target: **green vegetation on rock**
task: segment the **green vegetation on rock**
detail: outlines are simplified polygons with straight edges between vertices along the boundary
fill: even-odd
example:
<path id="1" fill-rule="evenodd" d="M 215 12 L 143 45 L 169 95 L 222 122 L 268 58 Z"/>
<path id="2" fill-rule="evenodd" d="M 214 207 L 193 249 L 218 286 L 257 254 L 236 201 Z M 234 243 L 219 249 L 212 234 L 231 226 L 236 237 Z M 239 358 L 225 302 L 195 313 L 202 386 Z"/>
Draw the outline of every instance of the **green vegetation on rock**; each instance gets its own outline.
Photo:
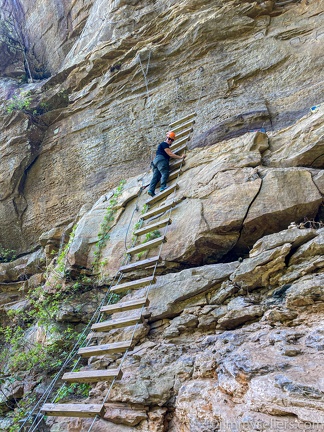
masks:
<path id="1" fill-rule="evenodd" d="M 12 113 L 14 111 L 25 111 L 30 109 L 30 105 L 32 100 L 30 96 L 30 92 L 26 91 L 28 92 L 22 92 L 18 95 L 14 95 L 11 99 L 7 107 L 7 111 L 8 113 Z"/>
<path id="2" fill-rule="evenodd" d="M 17 255 L 16 251 L 4 248 L 1 245 L 0 248 L 0 263 L 9 262 L 10 262 L 16 259 Z"/>
<path id="3" fill-rule="evenodd" d="M 107 260 L 101 260 L 102 251 L 110 237 L 109 231 L 112 227 L 112 224 L 115 218 L 115 214 L 117 210 L 118 197 L 122 194 L 126 181 L 122 180 L 117 187 L 114 192 L 110 200 L 105 213 L 104 219 L 100 227 L 100 231 L 98 234 L 99 239 L 96 244 L 96 249 L 94 253 L 95 257 L 93 264 L 92 263 L 94 272 L 99 274 L 100 268 L 107 264 Z"/>

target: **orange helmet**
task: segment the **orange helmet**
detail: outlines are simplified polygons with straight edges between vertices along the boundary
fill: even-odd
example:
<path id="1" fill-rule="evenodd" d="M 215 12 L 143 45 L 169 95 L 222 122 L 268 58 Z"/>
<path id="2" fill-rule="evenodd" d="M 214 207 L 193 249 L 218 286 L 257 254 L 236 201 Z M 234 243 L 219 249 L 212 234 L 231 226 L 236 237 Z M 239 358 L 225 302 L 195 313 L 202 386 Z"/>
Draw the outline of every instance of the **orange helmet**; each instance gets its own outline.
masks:
<path id="1" fill-rule="evenodd" d="M 169 131 L 167 134 L 167 138 L 168 137 L 172 139 L 175 140 L 176 136 L 174 132 L 173 131 Z"/>

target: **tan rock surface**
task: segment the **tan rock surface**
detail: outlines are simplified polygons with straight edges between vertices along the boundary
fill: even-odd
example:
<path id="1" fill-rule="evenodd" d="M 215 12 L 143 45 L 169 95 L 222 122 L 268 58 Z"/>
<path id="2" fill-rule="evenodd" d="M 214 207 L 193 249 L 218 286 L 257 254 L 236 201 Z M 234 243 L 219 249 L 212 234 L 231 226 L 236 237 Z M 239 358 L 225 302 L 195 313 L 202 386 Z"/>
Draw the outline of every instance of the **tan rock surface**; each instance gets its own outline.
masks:
<path id="1" fill-rule="evenodd" d="M 147 419 L 147 408 L 144 406 L 128 406 L 125 404 L 105 404 L 105 412 L 104 416 L 105 420 L 111 421 L 116 424 L 122 424 L 130 426 L 135 426 L 142 421 Z"/>
<path id="2" fill-rule="evenodd" d="M 319 107 L 317 112 L 312 114 L 311 112 L 297 123 L 271 136 L 269 149 L 264 154 L 264 159 L 266 163 L 272 166 L 288 167 L 295 166 L 304 166 L 316 168 L 323 168 L 324 133 L 323 126 L 324 107 Z M 289 146 L 285 145 L 289 141 Z"/>
<path id="3" fill-rule="evenodd" d="M 255 243 L 254 247 L 250 251 L 248 256 L 252 258 L 258 255 L 262 252 L 268 249 L 272 249 L 278 246 L 280 246 L 286 243 L 291 243 L 293 249 L 295 249 L 309 240 L 317 236 L 316 230 L 312 229 L 301 229 L 295 228 L 281 231 L 275 235 L 264 236 L 260 240 Z"/>
<path id="4" fill-rule="evenodd" d="M 168 266 L 176 263 L 196 265 L 217 260 L 232 250 L 242 253 L 252 244 L 253 239 L 257 239 L 267 232 L 275 231 L 277 227 L 286 228 L 291 221 L 314 217 L 319 209 L 322 199 L 309 171 L 297 169 L 278 169 L 267 171 L 261 175 L 253 167 L 244 167 L 250 164 L 250 159 L 245 160 L 246 148 L 254 147 L 256 138 L 255 134 L 247 134 L 242 145 L 241 139 L 233 139 L 228 147 L 222 148 L 220 157 L 217 145 L 188 157 L 184 170 L 179 183 L 180 188 L 173 199 L 181 201 L 172 212 L 172 223 L 167 229 L 167 242 L 163 249 L 163 255 Z M 123 260 L 126 249 L 125 245 L 130 245 L 132 231 L 136 221 L 140 219 L 140 214 L 133 211 L 136 205 L 142 207 L 146 198 L 145 194 L 136 199 L 140 185 L 135 177 L 125 184 L 125 197 L 121 196 L 121 202 L 129 203 L 122 215 L 117 214 L 118 226 L 110 231 L 110 241 L 102 251 L 102 261 L 108 260 L 105 271 L 110 275 L 115 274 Z M 96 203 L 91 211 L 84 216 L 77 229 L 77 233 L 70 252 L 70 262 L 72 266 L 91 268 L 98 238 L 92 232 L 99 232 L 104 216 L 105 207 L 110 204 L 105 195 Z M 225 168 L 226 158 L 231 161 L 233 169 L 229 170 Z M 235 168 L 236 164 L 243 168 Z M 232 160 L 233 154 L 237 159 Z"/>
<path id="5" fill-rule="evenodd" d="M 30 139 L 32 150 L 26 148 L 27 139 L 16 131 L 25 131 L 31 116 L 25 114 L 13 123 L 4 111 L 2 130 L 6 137 L 15 137 L 15 149 L 20 148 L 15 170 L 7 176 L 7 165 L 2 165 L 0 177 L 12 183 L 5 193 L 10 193 L 0 209 L 0 219 L 6 228 L 1 234 L 1 242 L 25 251 L 35 246 L 40 235 L 54 226 L 68 224 L 87 201 L 94 202 L 121 179 L 140 174 L 148 168 L 151 152 L 164 134 L 169 121 L 196 109 L 198 114 L 192 147 L 208 146 L 256 128 L 275 129 L 270 141 L 275 157 L 274 166 L 282 166 L 296 154 L 316 153 L 316 163 L 302 156 L 292 164 L 320 167 L 321 131 L 321 110 L 305 120 L 299 125 L 288 127 L 322 100 L 323 92 L 317 81 L 323 67 L 320 47 L 322 23 L 320 3 L 293 2 L 283 5 L 268 2 L 258 3 L 229 1 L 164 3 L 139 6 L 138 2 L 106 4 L 100 0 L 84 3 L 78 0 L 72 4 L 46 1 L 40 8 L 28 0 L 23 0 L 23 28 L 28 43 L 30 62 L 34 68 L 47 69 L 53 76 L 46 82 L 24 84 L 23 91 L 31 90 L 36 106 L 43 99 L 49 111 L 40 119 L 41 135 Z M 248 166 L 258 166 L 261 157 L 254 151 L 244 157 Z M 277 151 L 288 136 L 292 136 L 292 146 L 280 155 Z M 223 248 L 229 249 L 238 238 L 232 232 Z M 236 197 L 228 191 L 220 196 L 228 209 L 228 201 Z M 140 61 L 147 76 L 150 93 L 148 98 Z M 17 213 L 14 219 L 20 223 L 12 223 L 12 215 Z M 12 145 L 8 154 L 14 158 Z M 304 127 L 310 132 L 299 132 Z M 267 149 L 263 141 L 262 152 Z M 19 182 L 18 191 L 13 188 Z"/>
<path id="6" fill-rule="evenodd" d="M 280 286 L 269 294 L 255 287 L 253 278 L 246 281 L 245 289 L 238 295 L 228 284 L 229 302 L 223 293 L 217 302 L 224 302 L 222 306 L 203 305 L 200 300 L 213 298 L 202 293 L 193 297 L 190 306 L 184 306 L 183 312 L 174 319 L 170 309 L 170 326 L 158 326 L 147 337 L 157 344 L 135 354 L 133 358 L 125 361 L 125 375 L 112 394 L 112 400 L 134 403 L 147 403 L 150 399 L 160 404 L 170 396 L 170 385 L 176 392 L 176 408 L 167 430 L 214 430 L 221 425 L 221 430 L 227 430 L 230 424 L 239 426 L 246 430 L 256 430 L 261 426 L 275 432 L 283 421 L 288 431 L 293 431 L 309 422 L 316 422 L 322 427 L 322 407 L 318 400 L 317 378 L 320 367 L 323 337 L 318 326 L 318 316 L 315 309 L 310 321 L 311 310 L 304 314 L 296 311 L 295 307 L 320 305 L 322 300 L 319 294 L 322 274 L 313 275 L 285 288 Z M 322 232 L 311 230 L 288 230 L 267 237 L 254 248 L 255 252 L 263 244 L 263 250 L 242 262 L 232 275 L 236 275 L 240 268 L 255 268 L 263 262 L 271 263 L 276 268 L 275 256 L 281 251 L 280 241 L 285 248 L 288 237 L 291 243 L 287 250 L 294 244 L 297 251 L 305 249 L 309 236 L 314 238 L 308 242 L 316 244 Z M 166 299 L 169 276 L 160 276 L 161 283 L 154 290 L 161 290 Z M 187 270 L 178 274 L 179 280 L 191 280 Z M 269 380 L 277 387 L 275 391 L 269 386 L 266 393 L 262 388 Z M 158 298 L 154 295 L 151 299 L 152 322 L 155 316 L 154 303 Z M 218 322 L 218 329 L 231 327 L 231 331 L 215 330 L 214 322 Z M 169 377 L 169 366 L 175 372 L 174 381 Z M 227 311 L 216 316 L 216 310 L 226 307 Z M 224 281 L 216 290 L 225 291 Z M 212 273 L 204 272 L 204 279 L 209 279 Z M 275 271 L 281 274 L 287 271 L 284 267 Z M 281 386 L 282 395 L 278 397 L 277 386 Z M 201 339 L 201 330 L 210 335 Z M 264 315 L 257 325 L 248 323 L 259 319 Z M 160 400 L 154 390 L 158 384 Z M 305 254 L 301 254 L 304 264 L 308 258 Z M 135 370 L 141 371 L 141 381 L 136 374 Z M 285 297 L 286 309 L 280 306 Z M 303 369 L 302 382 L 298 371 Z M 181 298 L 172 300 L 176 306 Z M 197 325 L 203 317 L 204 326 Z M 213 269 L 218 265 L 202 267 Z M 255 294 L 250 293 L 251 288 L 256 289 Z M 210 294 L 215 289 L 211 283 Z M 169 345 L 162 341 L 169 338 Z M 159 361 L 158 370 L 153 366 Z M 213 316 L 208 325 L 206 319 Z M 309 395 L 314 394 L 314 403 Z M 312 373 L 308 379 L 306 371 Z M 182 294 L 177 288 L 174 293 Z M 248 263 L 255 261 L 254 267 Z"/>
<path id="7" fill-rule="evenodd" d="M 111 343 L 133 338 L 136 345 L 125 357 L 119 354 L 90 357 L 88 367 L 94 370 L 122 366 L 123 378 L 114 383 L 108 400 L 104 400 L 111 383 L 93 384 L 86 401 L 107 402 L 128 408 L 125 416 L 117 409 L 94 423 L 93 431 L 130 432 L 205 432 L 302 430 L 311 425 L 323 431 L 323 365 L 324 331 L 321 323 L 323 311 L 323 105 L 322 67 L 323 5 L 317 1 L 190 0 L 158 2 L 83 0 L 71 2 L 21 0 L 20 21 L 34 82 L 20 83 L 17 78 L 26 68 L 19 53 L 11 53 L 1 41 L 0 90 L 1 133 L 0 196 L 0 246 L 17 250 L 19 256 L 13 263 L 0 264 L 1 326 L 7 325 L 16 310 L 31 307 L 24 292 L 42 283 L 46 294 L 62 288 L 62 303 L 48 332 L 34 321 L 26 332 L 27 341 L 47 341 L 62 337 L 62 329 L 70 325 L 82 331 L 123 261 L 126 249 L 132 244 L 133 231 L 147 197 L 140 189 L 150 181 L 149 163 L 157 143 L 161 141 L 171 121 L 196 110 L 197 115 L 185 165 L 174 197 L 177 201 L 163 246 L 156 281 L 149 293 L 150 304 L 140 325 L 93 334 L 90 344 Z M 92 277 L 100 231 L 115 188 L 122 179 L 127 181 L 117 203 L 107 243 L 100 252 L 101 268 L 83 293 L 82 279 Z M 93 420 L 48 418 L 45 426 L 52 432 L 87 432 Z M 35 376 L 23 389 L 15 382 L 0 402 L 2 406 L 34 389 L 37 398 L 44 394 L 47 381 L 39 383 Z M 14 95 L 31 98 L 29 106 L 9 114 L 8 110 Z M 55 266 L 74 224 L 76 229 L 65 261 L 58 272 Z M 152 274 L 152 269 L 130 273 L 129 280 Z M 143 297 L 145 289 L 129 292 L 124 300 Z M 76 295 L 66 300 L 65 294 L 76 285 Z M 135 410 L 139 405 L 145 406 L 145 413 Z M 0 417 L 0 428 L 8 424 Z M 296 228 L 287 229 L 293 221 Z"/>
<path id="8" fill-rule="evenodd" d="M 273 226 L 277 226 L 281 230 L 288 226 L 291 221 L 300 221 L 307 212 L 307 217 L 312 218 L 316 216 L 322 198 L 312 180 L 310 172 L 303 170 L 293 169 L 291 170 L 272 170 L 266 173 L 262 181 L 262 187 L 256 199 L 251 206 L 244 221 L 244 225 L 239 242 L 241 246 L 249 245 L 251 241 L 255 241 L 262 236 L 267 234 L 271 231 Z"/>
<path id="9" fill-rule="evenodd" d="M 273 249 L 267 250 L 255 257 L 246 259 L 239 267 L 233 275 L 233 282 L 243 287 L 246 286 L 250 288 L 265 287 L 269 286 L 269 280 L 274 273 L 286 267 L 285 263 L 285 259 L 291 249 L 291 245 L 288 243 L 283 244 L 283 245 Z"/>

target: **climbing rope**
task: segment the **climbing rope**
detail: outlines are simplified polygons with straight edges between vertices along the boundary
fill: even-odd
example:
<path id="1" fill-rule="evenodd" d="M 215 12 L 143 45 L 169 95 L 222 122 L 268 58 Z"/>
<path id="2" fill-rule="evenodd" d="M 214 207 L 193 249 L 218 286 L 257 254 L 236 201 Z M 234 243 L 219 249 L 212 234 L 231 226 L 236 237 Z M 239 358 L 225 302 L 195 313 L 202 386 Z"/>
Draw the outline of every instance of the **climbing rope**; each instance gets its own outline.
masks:
<path id="1" fill-rule="evenodd" d="M 62 365 L 60 369 L 55 376 L 43 394 L 27 417 L 22 425 L 19 430 L 20 432 L 24 429 L 22 429 L 36 410 L 40 405 L 46 403 L 50 396 L 55 385 L 60 378 L 62 374 L 71 362 L 76 356 L 80 348 L 86 347 L 90 345 L 92 338 L 89 338 L 87 343 L 84 346 L 84 341 L 87 340 L 86 335 L 88 332 L 90 326 L 94 323 L 99 323 L 103 315 L 101 312 L 101 308 L 105 305 L 110 304 L 113 297 L 113 293 L 109 292 L 112 285 L 113 286 L 117 278 L 117 284 L 119 283 L 122 277 L 120 273 L 117 273 L 113 279 L 111 284 L 104 297 L 93 314 L 89 322 L 77 340 L 77 341 Z M 40 413 L 40 408 L 33 422 L 30 426 L 30 432 L 38 431 L 35 429 L 43 419 L 44 415 Z M 59 394 L 62 389 L 66 384 L 64 383 L 57 391 L 53 399 L 55 401 Z M 75 363 L 72 372 L 76 368 L 81 358 L 80 356 L 76 364 Z M 34 427 L 35 420 L 40 417 L 41 418 Z"/>
<path id="2" fill-rule="evenodd" d="M 61 375 L 68 365 L 73 359 L 75 357 L 85 335 L 89 327 L 93 323 L 95 315 L 99 312 L 102 305 L 100 304 L 87 325 L 77 340 L 74 346 L 71 350 L 68 356 L 65 360 L 60 369 L 55 376 L 45 391 L 31 411 L 20 428 L 19 432 L 23 430 L 22 429 L 39 406 L 41 404 L 45 403 L 48 399 L 55 385 L 61 376 Z M 37 412 L 36 419 L 40 415 L 40 411 Z M 29 426 L 32 427 L 34 422 Z M 36 429 L 32 429 L 33 432 Z"/>
<path id="3" fill-rule="evenodd" d="M 199 97 L 196 103 L 196 105 L 194 111 L 194 112 L 198 113 L 202 112 L 200 110 L 201 102 L 204 90 L 205 90 L 204 81 L 200 78 L 202 77 L 204 72 L 204 69 L 201 65 L 198 69 L 198 74 L 196 79 L 197 83 L 197 86 L 196 86 L 198 89 L 198 83 L 201 79 L 202 82 L 200 88 Z M 198 131 L 195 130 L 191 138 L 192 139 L 197 135 Z"/>
<path id="4" fill-rule="evenodd" d="M 201 84 L 199 97 L 195 108 L 194 111 L 195 112 L 199 112 L 199 110 L 203 93 L 203 92 L 205 89 L 204 83 L 202 79 L 202 84 Z M 204 69 L 201 65 L 198 69 L 197 79 L 197 82 L 200 81 L 201 77 L 202 75 L 203 77 Z M 198 88 L 198 85 L 197 86 Z"/>
<path id="5" fill-rule="evenodd" d="M 99 323 L 104 315 L 100 313 L 102 306 L 111 304 L 112 299 L 114 294 L 110 292 L 111 287 L 119 284 L 123 277 L 122 272 L 117 272 L 113 279 L 107 292 L 80 336 L 59 370 L 47 388 L 42 396 L 27 417 L 18 431 L 22 431 L 28 421 L 33 415 L 38 408 L 38 411 L 30 427 L 30 432 L 34 432 L 44 417 L 44 414 L 41 414 L 40 409 L 40 405 L 46 403 L 50 396 L 57 382 L 60 378 L 65 370 L 78 353 L 79 348 L 88 347 L 92 342 L 92 338 L 89 338 L 87 343 L 85 345 L 83 341 L 88 339 L 85 336 L 88 331 L 90 326 L 94 323 Z M 143 176 L 141 179 L 142 185 L 140 189 L 130 221 L 127 230 L 125 237 L 125 248 L 126 246 L 126 241 L 133 216 L 138 209 L 138 201 L 143 189 Z M 53 399 L 54 404 L 60 392 L 66 385 L 65 382 L 57 391 Z M 73 372 L 79 364 L 81 357 L 79 357 L 78 361 L 74 364 L 73 369 L 69 372 Z M 127 263 L 129 256 L 123 259 L 122 265 L 128 264 Z M 115 381 L 115 377 L 113 381 Z"/>
<path id="6" fill-rule="evenodd" d="M 119 284 L 122 278 L 122 273 L 117 272 L 112 281 L 109 289 L 99 305 L 85 328 L 59 370 L 52 381 L 49 385 L 44 393 L 27 417 L 18 431 L 22 431 L 28 421 L 33 415 L 38 408 L 38 411 L 30 427 L 30 432 L 37 431 L 37 427 L 44 418 L 44 414 L 41 414 L 39 409 L 41 404 L 46 403 L 50 396 L 54 387 L 64 371 L 75 357 L 80 347 L 88 347 L 92 341 L 90 337 L 84 346 L 85 335 L 88 333 L 89 328 L 94 322 L 99 323 L 103 315 L 100 311 L 103 306 L 111 303 L 114 294 L 110 292 L 111 287 Z M 53 399 L 54 403 L 60 392 L 66 386 L 65 382 L 57 391 Z M 81 359 L 80 356 L 78 360 L 74 365 L 71 371 L 72 372 L 76 369 Z M 136 210 L 138 211 L 137 201 L 131 219 L 131 221 Z M 137 199 L 138 200 L 143 188 L 141 186 Z M 128 228 L 125 239 L 127 238 L 129 228 Z M 123 264 L 125 264 L 125 258 Z"/>
<path id="7" fill-rule="evenodd" d="M 175 99 L 175 103 L 173 104 L 174 112 L 174 116 L 176 119 L 177 115 L 177 111 L 178 103 L 182 101 L 182 98 L 179 91 L 180 89 L 181 79 L 180 77 L 176 77 L 175 80 L 176 85 L 175 92 L 176 94 Z"/>
<path id="8" fill-rule="evenodd" d="M 135 213 L 135 211 L 139 212 L 138 201 L 140 196 L 144 188 L 143 180 L 146 174 L 146 173 L 137 181 L 141 181 L 141 186 L 135 203 L 135 207 L 132 213 L 129 223 L 127 227 L 124 243 L 125 249 L 126 252 L 127 248 L 127 240 L 129 229 L 131 225 L 133 217 Z M 126 262 L 127 264 L 127 261 Z"/>
<path id="9" fill-rule="evenodd" d="M 145 105 L 149 106 L 151 103 L 151 98 L 149 90 L 148 79 L 148 73 L 150 64 L 151 56 L 151 51 L 150 49 L 147 64 L 146 69 L 145 71 L 141 60 L 141 57 L 139 52 L 138 54 L 139 62 L 143 75 L 146 88 L 147 100 L 147 104 Z M 151 117 L 152 127 L 150 130 L 154 131 L 155 129 L 155 123 L 153 111 L 154 110 L 150 109 L 150 113 Z M 154 153 L 152 147 L 151 149 L 151 160 L 153 159 L 153 155 Z M 150 141 L 154 141 L 155 137 L 153 137 Z"/>

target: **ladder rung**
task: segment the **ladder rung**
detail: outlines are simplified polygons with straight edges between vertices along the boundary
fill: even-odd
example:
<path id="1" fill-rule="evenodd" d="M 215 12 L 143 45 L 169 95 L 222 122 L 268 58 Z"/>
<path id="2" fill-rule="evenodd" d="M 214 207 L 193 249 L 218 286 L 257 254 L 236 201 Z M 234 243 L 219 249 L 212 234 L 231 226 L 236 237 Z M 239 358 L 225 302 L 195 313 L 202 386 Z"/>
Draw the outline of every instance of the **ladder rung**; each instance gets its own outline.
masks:
<path id="1" fill-rule="evenodd" d="M 180 123 L 184 122 L 190 119 L 191 118 L 195 117 L 197 115 L 194 111 L 193 113 L 189 114 L 186 116 L 181 118 L 176 121 L 172 122 L 169 126 L 170 130 L 171 129 L 176 126 Z"/>
<path id="2" fill-rule="evenodd" d="M 122 376 L 122 371 L 119 369 L 107 369 L 105 370 L 95 370 L 87 371 L 73 372 L 65 373 L 62 378 L 63 381 L 70 382 L 89 382 L 87 383 L 93 382 L 108 381 L 114 379 L 120 379 Z"/>
<path id="3" fill-rule="evenodd" d="M 127 250 L 126 253 L 129 254 L 133 254 L 148 250 L 153 248 L 167 241 L 167 240 L 165 236 L 161 236 L 153 240 L 141 244 Z"/>
<path id="4" fill-rule="evenodd" d="M 110 292 L 118 293 L 126 291 L 130 289 L 137 289 L 151 284 L 156 282 L 156 278 L 153 276 L 149 276 L 151 277 L 148 277 L 128 282 L 121 284 L 116 285 L 113 287 L 111 287 Z"/>
<path id="5" fill-rule="evenodd" d="M 78 350 L 78 354 L 82 356 L 87 358 L 92 356 L 96 356 L 100 355 L 117 353 L 124 352 L 133 345 L 131 340 L 128 341 L 119 342 L 108 344 L 92 346 L 81 348 Z"/>
<path id="6" fill-rule="evenodd" d="M 180 169 L 176 170 L 175 170 L 170 173 L 168 179 L 168 181 L 174 180 L 176 178 L 181 174 L 182 174 L 182 170 Z"/>
<path id="7" fill-rule="evenodd" d="M 151 266 L 162 261 L 161 257 L 159 256 L 155 256 L 144 260 L 142 260 L 120 267 L 119 271 L 124 273 L 148 267 L 149 266 Z"/>
<path id="8" fill-rule="evenodd" d="M 173 171 L 178 169 L 180 166 L 185 164 L 185 160 L 179 159 L 175 159 L 175 162 L 170 163 L 170 171 L 173 172 Z"/>
<path id="9" fill-rule="evenodd" d="M 131 317 L 116 319 L 112 319 L 98 323 L 92 325 L 91 329 L 95 331 L 106 331 L 112 329 L 121 328 L 135 325 L 138 323 L 142 316 L 143 315 L 139 314 L 138 315 Z"/>
<path id="10" fill-rule="evenodd" d="M 186 136 L 181 139 L 175 141 L 173 145 L 170 146 L 171 151 L 173 152 L 173 149 L 176 148 L 181 145 L 187 142 L 188 141 L 190 141 L 190 135 L 188 135 Z"/>
<path id="11" fill-rule="evenodd" d="M 193 130 L 193 128 L 191 127 L 189 128 L 188 128 L 180 132 L 176 135 L 176 138 L 179 139 L 185 136 L 186 135 L 190 134 Z"/>
<path id="12" fill-rule="evenodd" d="M 115 304 L 105 306 L 101 308 L 101 312 L 110 314 L 122 312 L 137 309 L 142 307 L 142 306 L 146 307 L 149 306 L 149 301 L 145 296 L 141 298 L 124 302 L 119 302 Z"/>
<path id="13" fill-rule="evenodd" d="M 145 204 L 150 205 L 154 204 L 156 202 L 160 201 L 160 200 L 165 198 L 169 195 L 176 191 L 178 188 L 179 190 L 179 186 L 180 185 L 176 184 L 166 188 L 165 190 L 159 193 L 146 201 Z"/>
<path id="14" fill-rule="evenodd" d="M 181 146 L 176 148 L 172 149 L 172 152 L 176 154 L 186 149 L 187 149 L 187 145 L 185 144 Z"/>
<path id="15" fill-rule="evenodd" d="M 44 413 L 49 416 L 66 417 L 74 417 L 87 418 L 99 416 L 103 416 L 104 410 L 104 405 L 100 404 L 60 404 L 48 403 L 43 405 L 40 411 Z"/>
<path id="16" fill-rule="evenodd" d="M 195 120 L 193 119 L 191 120 L 190 120 L 184 123 L 180 124 L 175 128 L 172 129 L 172 130 L 176 135 L 177 137 L 178 132 L 182 130 L 183 129 L 191 127 L 195 122 Z"/>
<path id="17" fill-rule="evenodd" d="M 141 214 L 141 219 L 145 220 L 157 215 L 163 213 L 168 210 L 172 208 L 178 204 L 178 202 L 177 201 L 173 201 L 173 202 L 166 204 L 163 205 L 147 212 L 142 215 Z"/>
<path id="18" fill-rule="evenodd" d="M 134 232 L 133 234 L 137 236 L 140 236 L 163 227 L 172 223 L 172 222 L 171 218 L 167 218 L 162 220 L 146 226 L 135 231 Z"/>

